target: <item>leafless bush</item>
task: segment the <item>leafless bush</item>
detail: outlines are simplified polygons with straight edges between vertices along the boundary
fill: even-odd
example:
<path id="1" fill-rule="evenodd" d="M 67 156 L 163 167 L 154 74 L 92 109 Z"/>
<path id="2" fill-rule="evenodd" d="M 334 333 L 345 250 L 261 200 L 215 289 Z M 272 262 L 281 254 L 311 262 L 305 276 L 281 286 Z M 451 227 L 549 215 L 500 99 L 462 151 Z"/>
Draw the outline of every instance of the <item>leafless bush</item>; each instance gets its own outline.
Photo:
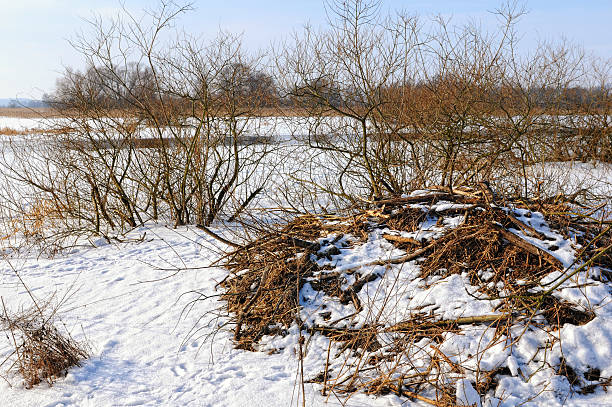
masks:
<path id="1" fill-rule="evenodd" d="M 296 36 L 293 43 L 278 53 L 277 66 L 282 83 L 291 102 L 311 118 L 306 143 L 324 153 L 318 164 L 327 163 L 327 179 L 321 181 L 310 173 L 310 184 L 319 188 L 342 200 L 354 203 L 359 196 L 368 199 L 390 193 L 398 193 L 409 185 L 413 177 L 399 168 L 414 157 L 411 152 L 397 146 L 387 135 L 399 131 L 395 117 L 385 114 L 385 107 L 389 103 L 383 90 L 393 84 L 409 81 L 414 73 L 408 64 L 413 58 L 418 42 L 418 22 L 415 18 L 400 16 L 394 19 L 382 19 L 378 12 L 378 4 L 359 1 L 329 3 L 330 27 L 328 31 L 316 32 L 307 28 L 303 36 Z"/>
<path id="2" fill-rule="evenodd" d="M 239 37 L 224 33 L 208 43 L 186 35 L 174 41 L 167 40 L 168 33 L 175 19 L 190 8 L 162 3 L 159 10 L 147 15 L 148 19 L 141 20 L 126 11 L 111 22 L 100 19 L 91 20 L 93 34 L 82 36 L 73 41 L 73 46 L 84 58 L 87 68 L 84 72 L 67 69 L 49 101 L 62 118 L 45 120 L 44 135 L 34 139 L 15 141 L 4 146 L 4 173 L 12 190 L 5 193 L 5 200 L 16 214 L 24 212 L 22 201 L 34 200 L 47 202 L 61 219 L 60 230 L 53 234 L 112 236 L 150 220 L 163 219 L 176 225 L 195 224 L 205 227 L 219 219 L 235 219 L 261 192 L 269 174 L 262 164 L 270 164 L 269 155 L 276 147 L 266 140 L 273 128 L 262 128 L 255 120 L 262 108 L 274 105 L 276 98 L 274 84 L 259 66 L 261 58 L 248 56 L 242 49 Z"/>
<path id="3" fill-rule="evenodd" d="M 584 157 L 598 160 L 605 156 L 609 127 L 610 76 L 609 62 L 599 61 L 593 66 L 580 48 L 566 42 L 555 44 L 542 43 L 531 54 L 523 55 L 518 52 L 519 36 L 516 23 L 525 12 L 514 2 L 506 2 L 492 15 L 499 23 L 496 30 L 486 31 L 474 23 L 457 27 L 440 17 L 428 25 L 418 18 L 401 14 L 383 16 L 378 1 L 328 2 L 329 27 L 318 33 L 309 28 L 278 52 L 277 63 L 280 81 L 291 104 L 312 118 L 306 136 L 299 139 L 321 155 L 314 154 L 315 170 L 309 171 L 305 160 L 304 170 L 294 178 L 313 193 L 344 205 L 368 201 L 412 189 L 440 185 L 451 189 L 484 181 L 503 193 L 525 196 L 535 194 L 538 183 L 547 179 L 535 179 L 532 168 L 553 161 L 566 161 Z M 561 192 L 575 192 L 569 189 L 547 191 L 552 195 Z"/>
<path id="4" fill-rule="evenodd" d="M 29 389 L 45 380 L 50 385 L 59 378 L 65 375 L 68 369 L 74 366 L 81 366 L 82 359 L 87 359 L 89 355 L 88 349 L 84 344 L 77 342 L 68 334 L 59 330 L 53 323 L 51 318 L 44 315 L 38 304 L 33 308 L 14 315 L 9 314 L 2 300 L 3 313 L 0 317 L 0 327 L 6 334 L 6 338 L 10 340 L 13 351 L 6 359 L 1 362 L 0 366 L 6 365 L 7 372 L 16 371 L 23 377 L 25 387 Z"/>

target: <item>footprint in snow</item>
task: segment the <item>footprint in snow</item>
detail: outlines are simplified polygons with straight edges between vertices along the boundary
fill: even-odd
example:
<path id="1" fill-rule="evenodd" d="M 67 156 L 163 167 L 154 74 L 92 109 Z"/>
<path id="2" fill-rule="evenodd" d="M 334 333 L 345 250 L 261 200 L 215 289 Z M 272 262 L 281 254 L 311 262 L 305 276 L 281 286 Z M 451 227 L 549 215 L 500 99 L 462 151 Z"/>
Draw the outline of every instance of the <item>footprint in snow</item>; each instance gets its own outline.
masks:
<path id="1" fill-rule="evenodd" d="M 172 372 L 176 377 L 180 377 L 185 375 L 187 371 L 185 368 L 185 365 L 182 363 L 176 365 L 170 369 Z"/>

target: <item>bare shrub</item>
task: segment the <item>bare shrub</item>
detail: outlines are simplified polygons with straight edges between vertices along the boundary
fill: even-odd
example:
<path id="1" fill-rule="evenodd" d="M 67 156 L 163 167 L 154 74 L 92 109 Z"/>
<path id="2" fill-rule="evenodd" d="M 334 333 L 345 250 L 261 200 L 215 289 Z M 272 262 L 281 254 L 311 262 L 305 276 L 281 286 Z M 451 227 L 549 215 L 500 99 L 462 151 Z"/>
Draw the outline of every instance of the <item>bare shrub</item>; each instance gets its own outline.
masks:
<path id="1" fill-rule="evenodd" d="M 310 182 L 302 185 L 316 187 L 338 199 L 354 203 L 360 197 L 369 199 L 391 193 L 398 193 L 410 184 L 412 177 L 400 168 L 411 158 L 410 152 L 398 147 L 386 134 L 398 130 L 394 124 L 395 118 L 384 114 L 388 101 L 384 89 L 396 83 L 403 83 L 412 79 L 413 66 L 406 64 L 412 59 L 419 40 L 417 34 L 418 20 L 403 16 L 385 19 L 378 12 L 378 4 L 358 1 L 328 3 L 330 28 L 320 33 L 308 28 L 302 36 L 296 36 L 293 44 L 280 51 L 277 57 L 277 67 L 288 98 L 294 106 L 311 118 L 308 124 L 307 144 L 321 152 L 315 163 L 328 167 L 323 179 L 317 179 L 317 175 L 305 173 L 304 178 Z"/>
<path id="2" fill-rule="evenodd" d="M 47 119 L 39 137 L 7 143 L 4 147 L 4 175 L 8 181 L 4 197 L 16 218 L 23 218 L 23 201 L 33 200 L 48 202 L 62 218 L 54 232 L 47 231 L 45 238 L 89 237 L 102 235 L 108 239 L 150 220 L 162 220 L 177 225 L 196 224 L 205 228 L 217 220 L 234 219 L 251 204 L 263 189 L 273 165 L 271 154 L 277 147 L 268 142 L 273 127 L 260 126 L 256 120 L 262 108 L 273 106 L 277 98 L 273 80 L 259 67 L 261 59 L 243 52 L 239 36 L 223 33 L 208 43 L 184 34 L 175 41 L 167 38 L 174 21 L 190 7 L 162 3 L 159 9 L 141 20 L 125 11 L 111 21 L 97 19 L 91 20 L 92 36 L 84 35 L 72 41 L 74 48 L 81 53 L 87 67 L 83 73 L 68 68 L 58 81 L 55 93 L 49 96 L 49 102 L 61 118 Z M 126 41 L 130 43 L 129 48 L 121 45 Z"/>
<path id="3" fill-rule="evenodd" d="M 25 387 L 29 389 L 45 380 L 50 386 L 59 378 L 64 376 L 69 368 L 81 365 L 82 360 L 88 358 L 89 354 L 87 347 L 83 344 L 77 342 L 68 334 L 57 329 L 50 319 L 44 316 L 41 310 L 37 307 L 10 316 L 3 302 L 3 313 L 0 317 L 0 326 L 7 334 L 14 349 L 11 355 L 0 364 L 0 366 L 7 364 L 7 371 L 17 371 L 23 378 Z"/>
<path id="4" fill-rule="evenodd" d="M 329 27 L 318 32 L 308 28 L 277 53 L 277 68 L 288 104 L 309 116 L 307 135 L 297 137 L 308 152 L 303 167 L 293 178 L 316 196 L 330 201 L 340 208 L 413 189 L 440 185 L 452 189 L 485 181 L 499 192 L 527 197 L 536 193 L 574 193 L 572 186 L 566 186 L 551 172 L 537 176 L 532 169 L 552 161 L 568 161 L 583 157 L 600 160 L 607 148 L 610 74 L 608 61 L 599 61 L 593 65 L 580 48 L 567 42 L 539 44 L 532 53 L 524 55 L 517 51 L 520 36 L 516 24 L 525 11 L 512 2 L 505 3 L 491 15 L 498 20 L 497 30 L 488 31 L 475 24 L 456 26 L 440 17 L 428 25 L 418 18 L 401 14 L 387 16 L 381 15 L 379 1 L 328 2 Z M 558 186 L 543 191 L 542 183 Z"/>

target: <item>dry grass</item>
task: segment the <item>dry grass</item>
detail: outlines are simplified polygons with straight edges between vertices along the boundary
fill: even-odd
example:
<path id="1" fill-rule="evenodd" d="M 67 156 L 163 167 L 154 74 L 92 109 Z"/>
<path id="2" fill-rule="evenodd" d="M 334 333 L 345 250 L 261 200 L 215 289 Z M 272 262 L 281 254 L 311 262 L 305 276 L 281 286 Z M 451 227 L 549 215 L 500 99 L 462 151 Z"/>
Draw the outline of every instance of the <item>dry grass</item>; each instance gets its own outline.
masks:
<path id="1" fill-rule="evenodd" d="M 28 129 L 21 129 L 19 130 L 7 127 L 2 127 L 4 128 L 0 128 L 0 135 L 14 136 L 21 135 L 26 135 L 31 134 L 35 131 L 34 130 Z"/>
<path id="2" fill-rule="evenodd" d="M 0 116 L 4 117 L 25 118 L 46 118 L 59 117 L 58 113 L 54 110 L 50 108 L 0 108 Z"/>
<path id="3" fill-rule="evenodd" d="M 7 371 L 15 371 L 23 378 L 25 387 L 30 389 L 45 380 L 50 386 L 59 378 L 64 376 L 69 368 L 76 366 L 81 366 L 81 361 L 89 356 L 88 348 L 83 344 L 77 342 L 68 334 L 62 332 L 54 326 L 50 319 L 44 317 L 42 311 L 37 307 L 33 310 L 22 312 L 16 315 L 9 315 L 3 303 L 3 313 L 0 317 L 0 326 L 6 332 L 14 350 L 0 365 L 7 365 Z"/>
<path id="4" fill-rule="evenodd" d="M 35 127 L 31 128 L 16 129 L 8 127 L 0 128 L 0 135 L 13 136 L 18 136 L 38 134 L 55 135 L 63 135 L 70 134 L 70 132 L 75 130 L 68 127 L 48 128 L 43 129 Z"/>
<path id="5" fill-rule="evenodd" d="M 35 239 L 43 235 L 46 229 L 52 227 L 55 221 L 64 217 L 50 199 L 36 199 L 30 207 L 22 213 L 20 217 L 11 219 L 8 223 L 4 234 L 0 235 L 0 241 L 9 240 L 19 237 L 25 238 L 26 240 Z"/>

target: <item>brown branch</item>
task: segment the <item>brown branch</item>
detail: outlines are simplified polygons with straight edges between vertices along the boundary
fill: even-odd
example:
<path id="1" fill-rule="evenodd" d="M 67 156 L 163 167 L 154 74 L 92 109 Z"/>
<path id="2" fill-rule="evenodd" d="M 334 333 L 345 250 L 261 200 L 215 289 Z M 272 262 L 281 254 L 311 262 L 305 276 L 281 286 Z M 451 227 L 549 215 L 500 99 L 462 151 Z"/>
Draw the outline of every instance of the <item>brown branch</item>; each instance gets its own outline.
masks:
<path id="1" fill-rule="evenodd" d="M 414 245 L 420 246 L 421 242 L 413 238 L 409 237 L 400 236 L 396 235 L 384 234 L 381 236 L 387 240 L 402 243 L 408 243 Z"/>
<path id="2" fill-rule="evenodd" d="M 369 326 L 361 328 L 351 328 L 327 326 L 314 326 L 310 328 L 311 331 L 326 334 L 350 334 L 365 333 L 373 331 L 388 332 L 402 332 L 412 330 L 412 328 L 417 328 L 423 325 L 430 327 L 449 327 L 455 325 L 461 325 L 480 324 L 500 321 L 512 318 L 513 314 L 495 314 L 493 315 L 483 315 L 467 317 L 461 317 L 449 320 L 425 321 L 412 320 L 404 321 L 398 323 L 387 327 L 383 327 L 379 325 Z"/>
<path id="3" fill-rule="evenodd" d="M 388 204 L 401 204 L 425 202 L 436 200 L 436 201 L 443 200 L 448 200 L 454 202 L 467 203 L 472 204 L 480 202 L 482 199 L 472 196 L 444 193 L 432 193 L 434 194 L 429 194 L 405 197 L 398 197 L 382 199 L 375 202 L 379 205 Z"/>
<path id="4" fill-rule="evenodd" d="M 499 231 L 502 236 L 511 243 L 519 247 L 532 254 L 541 258 L 550 264 L 560 269 L 563 269 L 563 265 L 560 260 L 555 257 L 549 253 L 537 247 L 530 243 L 513 233 L 507 230 L 503 227 L 494 222 L 490 222 L 490 224 L 495 230 Z"/>
<path id="5" fill-rule="evenodd" d="M 196 227 L 215 239 L 229 246 L 237 248 L 242 248 L 242 246 L 236 243 L 230 241 L 224 238 L 216 233 L 211 231 L 210 229 L 205 226 L 201 224 L 197 224 Z"/>

